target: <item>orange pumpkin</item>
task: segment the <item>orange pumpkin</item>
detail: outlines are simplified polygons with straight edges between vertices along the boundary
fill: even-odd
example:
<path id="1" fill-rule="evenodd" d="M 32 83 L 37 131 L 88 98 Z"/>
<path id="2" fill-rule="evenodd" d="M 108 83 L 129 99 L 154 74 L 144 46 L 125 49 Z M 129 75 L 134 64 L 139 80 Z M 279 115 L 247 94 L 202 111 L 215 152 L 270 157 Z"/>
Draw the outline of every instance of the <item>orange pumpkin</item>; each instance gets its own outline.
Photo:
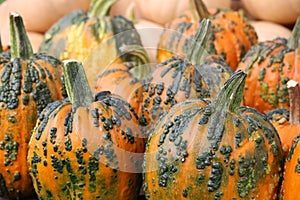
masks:
<path id="1" fill-rule="evenodd" d="M 281 200 L 290 200 L 299 199 L 298 190 L 299 192 L 300 184 L 300 130 L 299 133 L 294 139 L 290 150 L 286 159 L 284 168 L 283 181 L 281 187 L 279 198 Z"/>
<path id="2" fill-rule="evenodd" d="M 299 82 L 300 80 L 299 74 L 300 70 L 300 54 L 298 41 L 300 37 L 300 16 L 295 25 L 291 36 L 288 40 L 285 38 L 277 38 L 255 44 L 251 48 L 243 58 L 239 64 L 237 69 L 244 69 L 248 74 L 246 82 L 246 86 L 244 94 L 244 105 L 256 108 L 258 110 L 263 113 L 279 108 L 284 108 L 289 109 L 289 104 L 287 82 L 291 79 Z"/>
<path id="3" fill-rule="evenodd" d="M 57 101 L 47 106 L 41 114 L 39 119 L 32 133 L 28 155 L 28 163 L 30 167 L 30 174 L 33 179 L 35 190 L 40 199 L 55 199 L 59 200 L 72 199 L 112 199 L 133 200 L 137 199 L 141 185 L 141 163 L 143 158 L 144 146 L 144 141 L 141 135 L 137 115 L 128 103 L 118 96 L 114 95 L 107 91 L 100 92 L 94 95 L 90 89 L 81 63 L 73 60 L 68 60 L 64 62 L 64 73 L 69 100 Z"/>
<path id="4" fill-rule="evenodd" d="M 201 0 L 190 0 L 192 5 L 195 7 L 183 14 L 179 17 L 169 22 L 165 27 L 165 32 L 161 35 L 157 55 L 158 63 L 163 61 L 175 54 L 185 54 L 188 48 L 187 45 L 193 38 L 199 24 L 199 20 L 205 18 L 211 20 L 212 24 L 209 42 L 206 48 L 210 54 L 216 54 L 222 56 L 227 63 L 235 70 L 239 61 L 245 54 L 251 46 L 257 42 L 257 35 L 254 29 L 249 22 L 240 12 L 229 10 L 221 10 L 217 9 L 214 13 L 209 13 L 206 7 Z"/>
<path id="5" fill-rule="evenodd" d="M 268 118 L 269 118 L 279 134 L 281 140 L 283 151 L 286 158 L 288 153 L 291 148 L 293 140 L 300 132 L 300 91 L 298 83 L 293 80 L 290 80 L 287 84 L 289 95 L 290 108 L 289 110 L 283 109 L 276 109 L 267 113 Z"/>
<path id="6" fill-rule="evenodd" d="M 267 121 L 266 117 L 254 109 L 247 107 L 239 107 L 242 100 L 246 76 L 245 72 L 237 71 L 229 78 L 211 103 L 206 102 L 200 99 L 184 101 L 172 107 L 166 115 L 158 121 L 149 138 L 146 148 L 143 166 L 144 172 L 144 187 L 146 199 L 183 199 L 192 200 L 215 199 L 260 199 L 269 200 L 276 199 L 282 173 L 283 157 L 279 138 L 272 124 Z"/>
<path id="7" fill-rule="evenodd" d="M 61 61 L 55 58 L 45 54 L 34 53 L 26 33 L 22 18 L 18 13 L 10 13 L 11 35 L 11 49 L 7 52 L 3 52 L 0 57 L 0 123 L 1 127 L 0 140 L 0 197 L 15 199 L 23 199 L 35 194 L 34 193 L 31 177 L 28 175 L 29 170 L 26 161 L 29 140 L 31 135 L 31 132 L 35 125 L 39 115 L 46 106 L 51 102 L 63 98 L 64 90 L 62 79 L 62 70 Z"/>

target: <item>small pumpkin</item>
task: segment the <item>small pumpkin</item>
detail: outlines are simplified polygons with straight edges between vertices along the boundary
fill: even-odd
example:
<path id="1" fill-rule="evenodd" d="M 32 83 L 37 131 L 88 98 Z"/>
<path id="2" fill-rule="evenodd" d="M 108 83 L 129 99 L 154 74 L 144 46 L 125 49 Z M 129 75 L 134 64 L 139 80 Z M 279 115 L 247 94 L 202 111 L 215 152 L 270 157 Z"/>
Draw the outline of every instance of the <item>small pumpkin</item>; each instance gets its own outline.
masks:
<path id="1" fill-rule="evenodd" d="M 289 104 L 287 82 L 291 79 L 299 82 L 300 60 L 299 42 L 300 34 L 300 16 L 293 29 L 291 37 L 287 39 L 285 38 L 277 38 L 255 44 L 251 48 L 243 58 L 239 64 L 237 69 L 244 69 L 248 75 L 246 82 L 246 86 L 244 94 L 244 105 L 256 108 L 258 110 L 263 113 L 279 108 L 284 108 L 289 109 Z"/>
<path id="2" fill-rule="evenodd" d="M 28 174 L 29 170 L 26 164 L 26 158 L 31 131 L 34 127 L 39 114 L 50 102 L 63 98 L 64 92 L 64 85 L 62 81 L 62 72 L 61 61 L 45 54 L 34 53 L 26 33 L 22 18 L 18 13 L 10 13 L 11 35 L 11 47 L 9 52 L 3 52 L 0 57 L 0 123 L 1 127 L 0 140 L 0 197 L 15 199 L 20 199 L 34 195 L 31 178 Z"/>
<path id="3" fill-rule="evenodd" d="M 232 72 L 231 68 L 227 65 L 223 59 L 214 55 L 208 55 L 205 50 L 205 46 L 207 43 L 211 22 L 208 20 L 202 20 L 196 33 L 194 42 L 189 47 L 188 55 L 184 57 L 175 56 L 157 65 L 147 79 L 143 84 L 142 102 L 140 110 L 142 122 L 144 120 L 147 125 L 146 132 L 150 131 L 152 126 L 155 125 L 159 118 L 167 113 L 172 106 L 184 100 L 194 98 L 198 98 L 213 99 L 225 81 L 228 79 Z"/>
<path id="4" fill-rule="evenodd" d="M 272 123 L 276 129 L 280 137 L 284 154 L 286 158 L 288 154 L 288 153 L 291 148 L 293 140 L 300 132 L 300 91 L 299 87 L 298 82 L 294 81 L 295 80 L 291 80 L 287 82 L 288 91 L 289 95 L 290 110 L 280 108 L 267 112 L 267 115 L 269 119 Z"/>
<path id="5" fill-rule="evenodd" d="M 62 60 L 71 59 L 75 59 L 81 62 L 84 62 L 86 57 L 99 45 L 104 42 L 107 43 L 105 47 L 105 51 L 110 52 L 113 58 L 123 57 L 124 60 L 130 61 L 130 58 L 124 58 L 127 56 L 120 55 L 121 53 L 119 47 L 123 45 L 142 45 L 139 36 L 135 30 L 132 22 L 121 16 L 108 16 L 111 7 L 117 0 L 92 0 L 88 11 L 86 12 L 79 10 L 74 11 L 64 16 L 57 22 L 46 32 L 43 40 L 39 48 L 39 52 L 45 52 Z M 88 72 L 88 68 L 84 70 Z M 89 75 L 87 75 L 89 80 Z"/>
<path id="6" fill-rule="evenodd" d="M 297 199 L 298 197 L 298 193 L 300 185 L 300 134 L 300 130 L 299 133 L 294 139 L 286 160 L 284 169 L 283 180 L 281 187 L 279 198 L 281 200 L 288 200 Z"/>
<path id="7" fill-rule="evenodd" d="M 252 45 L 257 42 L 257 35 L 254 29 L 246 18 L 239 12 L 231 10 L 224 10 L 218 9 L 213 13 L 209 12 L 202 0 L 190 0 L 193 7 L 177 18 L 166 24 L 164 32 L 161 35 L 157 50 L 157 57 L 158 63 L 170 58 L 174 54 L 185 54 L 188 48 L 188 44 L 193 38 L 199 24 L 199 19 L 210 19 L 212 23 L 210 36 L 209 37 L 209 43 L 206 48 L 209 53 L 222 56 L 224 59 L 231 67 L 235 71 L 238 63 Z"/>
<path id="8" fill-rule="evenodd" d="M 114 62 L 97 75 L 96 82 L 93 89 L 95 93 L 102 91 L 109 91 L 120 96 L 126 100 L 134 109 L 138 114 L 140 108 L 142 88 L 142 81 L 151 71 L 150 61 L 145 49 L 142 47 L 134 45 L 135 46 L 125 46 L 123 50 L 130 53 L 138 58 L 137 62 L 132 61 L 130 62 Z"/>
<path id="9" fill-rule="evenodd" d="M 141 165 L 144 149 L 144 142 L 139 127 L 137 115 L 126 101 L 118 96 L 112 94 L 108 91 L 99 92 L 94 96 L 89 87 L 82 64 L 78 61 L 72 60 L 66 60 L 64 63 L 64 73 L 68 95 L 69 99 L 58 101 L 48 105 L 41 114 L 39 119 L 32 133 L 28 155 L 28 163 L 30 167 L 30 174 L 33 179 L 35 189 L 40 199 L 75 199 L 79 198 L 88 199 L 122 199 L 129 200 L 137 199 L 138 194 L 141 183 Z"/>
<path id="10" fill-rule="evenodd" d="M 144 187 L 146 199 L 189 199 L 193 200 L 202 199 L 276 199 L 283 168 L 283 156 L 279 136 L 271 123 L 267 121 L 266 116 L 249 107 L 240 107 L 242 99 L 246 76 L 245 72 L 238 70 L 227 80 L 214 100 L 210 103 L 201 99 L 184 101 L 172 107 L 169 111 L 157 124 L 148 139 L 143 166 L 144 172 Z"/>

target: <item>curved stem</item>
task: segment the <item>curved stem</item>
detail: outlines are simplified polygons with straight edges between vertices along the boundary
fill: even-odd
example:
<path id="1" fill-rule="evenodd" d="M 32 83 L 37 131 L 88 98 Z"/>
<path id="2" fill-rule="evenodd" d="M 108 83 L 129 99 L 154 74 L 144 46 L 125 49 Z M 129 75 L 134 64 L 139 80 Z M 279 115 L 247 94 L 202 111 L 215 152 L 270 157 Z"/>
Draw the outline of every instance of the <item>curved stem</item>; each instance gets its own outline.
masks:
<path id="1" fill-rule="evenodd" d="M 197 31 L 194 36 L 193 41 L 189 50 L 187 53 L 187 55 L 186 59 L 194 65 L 203 63 L 203 61 L 207 56 L 208 55 L 206 51 L 206 45 L 208 41 L 209 37 L 209 33 L 211 25 L 211 21 L 208 19 L 202 19 L 200 23 Z"/>
<path id="2" fill-rule="evenodd" d="M 11 59 L 20 58 L 25 60 L 26 59 L 30 59 L 33 55 L 33 50 L 29 39 L 27 35 L 27 33 L 25 29 L 22 17 L 17 13 L 11 11 L 10 16 L 10 25 L 11 45 Z"/>
<path id="3" fill-rule="evenodd" d="M 95 17 L 96 18 L 101 18 L 107 16 L 112 6 L 117 0 L 92 0 L 92 1 L 89 8 L 88 15 L 91 18 Z"/>
<path id="4" fill-rule="evenodd" d="M 288 41 L 288 44 L 287 44 L 289 48 L 295 49 L 300 48 L 300 15 L 297 19 L 297 20 L 293 28 L 292 33 Z"/>
<path id="5" fill-rule="evenodd" d="M 290 124 L 295 125 L 296 125 L 300 124 L 300 88 L 298 82 L 297 82 L 293 80 L 289 80 L 287 84 L 289 96 L 290 102 L 290 115 L 289 120 Z"/>
<path id="6" fill-rule="evenodd" d="M 210 15 L 206 6 L 202 0 L 189 0 L 190 6 L 192 13 L 193 17 L 193 21 L 198 21 L 202 19 L 207 19 L 211 16 Z"/>
<path id="7" fill-rule="evenodd" d="M 63 69 L 65 81 L 66 88 L 68 96 L 72 104 L 77 107 L 77 106 L 88 107 L 91 105 L 94 100 L 93 94 L 89 86 L 82 63 L 76 60 L 67 60 L 63 61 Z"/>
<path id="8" fill-rule="evenodd" d="M 136 45 L 123 45 L 120 49 L 122 53 L 120 54 L 127 53 L 133 56 L 134 56 L 138 59 L 137 64 L 131 71 L 132 71 L 134 75 L 138 80 L 142 80 L 143 79 L 150 73 L 151 69 L 149 65 L 150 64 L 150 60 L 147 52 L 142 46 Z"/>
<path id="9" fill-rule="evenodd" d="M 234 73 L 231 76 L 224 84 L 224 85 L 217 96 L 212 103 L 213 107 L 217 110 L 229 111 L 230 112 L 237 113 L 241 105 L 242 100 L 243 98 L 245 83 L 246 78 L 247 74 L 243 71 L 239 70 Z"/>

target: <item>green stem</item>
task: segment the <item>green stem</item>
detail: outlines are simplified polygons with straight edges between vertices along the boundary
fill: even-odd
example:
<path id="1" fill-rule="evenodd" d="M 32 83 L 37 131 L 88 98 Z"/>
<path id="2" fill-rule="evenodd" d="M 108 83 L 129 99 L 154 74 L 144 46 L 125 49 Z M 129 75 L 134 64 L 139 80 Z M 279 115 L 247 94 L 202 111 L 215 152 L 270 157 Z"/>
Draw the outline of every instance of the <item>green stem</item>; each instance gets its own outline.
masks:
<path id="1" fill-rule="evenodd" d="M 0 36 L 0 53 L 4 52 L 3 51 L 3 48 L 1 38 Z"/>
<path id="2" fill-rule="evenodd" d="M 192 13 L 193 17 L 193 21 L 198 21 L 202 19 L 208 19 L 210 17 L 210 13 L 209 13 L 207 8 L 206 6 L 202 0 L 189 0 L 190 6 Z"/>
<path id="3" fill-rule="evenodd" d="M 295 125 L 296 125 L 300 124 L 300 88 L 298 82 L 297 82 L 293 80 L 289 80 L 287 84 L 289 96 L 290 102 L 290 115 L 289 120 L 290 124 Z"/>
<path id="4" fill-rule="evenodd" d="M 151 69 L 150 65 L 149 67 L 150 61 L 147 51 L 141 46 L 137 45 L 123 45 L 120 49 L 122 53 L 121 54 L 125 53 L 136 57 L 137 59 L 137 64 L 134 68 L 130 70 L 137 79 L 140 80 L 144 79 L 150 73 Z"/>
<path id="5" fill-rule="evenodd" d="M 88 15 L 91 18 L 101 18 L 107 16 L 109 13 L 110 9 L 112 6 L 117 0 L 92 0 L 92 1 L 89 8 Z"/>
<path id="6" fill-rule="evenodd" d="M 33 54 L 33 50 L 25 28 L 24 25 L 22 17 L 17 13 L 11 11 L 10 16 L 10 26 L 11 46 L 11 59 L 20 58 L 26 60 L 32 58 Z"/>
<path id="7" fill-rule="evenodd" d="M 293 28 L 291 36 L 289 37 L 288 44 L 287 44 L 289 48 L 294 49 L 296 49 L 300 47 L 300 15 L 297 19 L 297 20 Z"/>
<path id="8" fill-rule="evenodd" d="M 189 50 L 187 53 L 187 55 L 186 59 L 192 63 L 194 65 L 203 63 L 203 60 L 207 57 L 206 46 L 207 42 L 208 42 L 210 29 L 211 25 L 211 21 L 208 19 L 203 19 L 199 24 L 198 30 L 197 31 L 194 36 L 193 41 Z"/>
<path id="9" fill-rule="evenodd" d="M 93 94 L 89 86 L 82 63 L 76 60 L 67 60 L 63 61 L 63 69 L 65 81 L 66 88 L 68 96 L 72 104 L 77 107 L 77 106 L 88 107 L 91 105 L 94 100 Z"/>
<path id="10" fill-rule="evenodd" d="M 241 70 L 239 70 L 234 73 L 231 76 L 224 84 L 222 88 L 217 96 L 212 103 L 212 107 L 216 109 L 217 110 L 228 111 L 234 113 L 238 113 L 239 108 L 240 108 L 243 97 L 245 84 L 246 76 L 247 76 L 245 72 Z"/>

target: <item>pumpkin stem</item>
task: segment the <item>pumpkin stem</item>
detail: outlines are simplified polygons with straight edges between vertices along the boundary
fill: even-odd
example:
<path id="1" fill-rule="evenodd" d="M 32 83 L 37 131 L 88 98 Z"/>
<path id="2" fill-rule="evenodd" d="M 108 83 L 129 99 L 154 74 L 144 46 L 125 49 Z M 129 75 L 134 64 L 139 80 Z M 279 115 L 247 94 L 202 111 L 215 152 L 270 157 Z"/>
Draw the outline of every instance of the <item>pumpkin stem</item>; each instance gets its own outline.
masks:
<path id="1" fill-rule="evenodd" d="M 91 18 L 99 18 L 107 16 L 109 13 L 110 9 L 112 6 L 117 0 L 92 0 L 92 1 L 89 8 L 88 15 Z"/>
<path id="2" fill-rule="evenodd" d="M 227 79 L 222 88 L 212 103 L 213 107 L 217 110 L 219 110 L 228 111 L 233 113 L 237 113 L 241 105 L 242 100 L 243 98 L 245 83 L 246 78 L 247 74 L 243 71 L 239 70 L 237 71 L 231 75 L 231 77 Z"/>
<path id="3" fill-rule="evenodd" d="M 78 106 L 87 107 L 91 105 L 94 100 L 93 94 L 89 86 L 82 63 L 76 60 L 67 60 L 63 61 L 63 69 L 65 81 L 66 89 L 68 96 L 70 100 L 73 105 Z"/>
<path id="4" fill-rule="evenodd" d="M 202 19 L 208 19 L 210 16 L 210 14 L 206 6 L 202 0 L 190 0 L 189 2 L 193 17 L 193 21 L 198 21 Z"/>
<path id="5" fill-rule="evenodd" d="M 288 90 L 290 102 L 290 115 L 289 120 L 290 124 L 295 125 L 296 125 L 300 124 L 300 88 L 298 82 L 297 82 L 293 80 L 289 80 L 287 83 Z"/>
<path id="6" fill-rule="evenodd" d="M 288 44 L 287 44 L 289 48 L 296 49 L 300 47 L 300 15 L 297 19 L 297 20 L 293 28 L 292 33 L 288 41 Z"/>
<path id="7" fill-rule="evenodd" d="M 30 59 L 33 55 L 33 50 L 25 28 L 24 25 L 22 17 L 17 13 L 11 11 L 10 16 L 10 33 L 11 39 L 11 60 L 15 59 L 16 58 L 20 58 L 26 60 Z"/>
<path id="8" fill-rule="evenodd" d="M 139 80 L 141 80 L 148 76 L 151 70 L 150 65 L 149 67 L 150 60 L 147 52 L 142 46 L 136 45 L 124 45 L 119 49 L 123 52 L 121 53 L 127 53 L 136 57 L 137 59 L 136 66 L 131 70 L 134 76 Z"/>
<path id="9" fill-rule="evenodd" d="M 186 59 L 192 63 L 194 65 L 203 63 L 203 60 L 207 57 L 208 53 L 206 51 L 206 45 L 208 41 L 209 37 L 209 33 L 211 25 L 211 21 L 208 19 L 204 19 L 200 21 L 199 27 L 193 38 L 193 41 L 188 52 L 187 51 L 187 55 Z"/>

